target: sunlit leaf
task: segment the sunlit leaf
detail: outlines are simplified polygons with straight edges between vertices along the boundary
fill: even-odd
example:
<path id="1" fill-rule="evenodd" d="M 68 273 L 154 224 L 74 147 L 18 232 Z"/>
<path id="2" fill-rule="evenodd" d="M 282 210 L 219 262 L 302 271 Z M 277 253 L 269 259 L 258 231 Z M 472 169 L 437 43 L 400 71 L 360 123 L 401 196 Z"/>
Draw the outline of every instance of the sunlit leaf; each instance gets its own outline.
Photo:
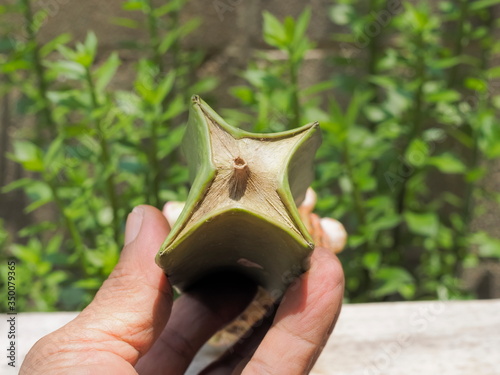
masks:
<path id="1" fill-rule="evenodd" d="M 416 213 L 417 212 L 406 211 L 404 214 L 404 218 L 411 232 L 419 235 L 426 236 L 435 237 L 439 230 L 440 225 L 439 218 L 436 213 L 432 212 Z"/>

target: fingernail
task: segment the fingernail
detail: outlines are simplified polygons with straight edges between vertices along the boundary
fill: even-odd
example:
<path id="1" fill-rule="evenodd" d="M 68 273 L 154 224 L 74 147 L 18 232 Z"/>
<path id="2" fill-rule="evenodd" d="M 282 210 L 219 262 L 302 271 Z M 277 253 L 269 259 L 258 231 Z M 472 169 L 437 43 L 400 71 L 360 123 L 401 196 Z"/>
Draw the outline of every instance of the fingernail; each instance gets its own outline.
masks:
<path id="1" fill-rule="evenodd" d="M 127 245 L 135 240 L 140 231 L 142 225 L 144 214 L 144 209 L 139 206 L 134 208 L 128 216 L 126 224 L 125 233 L 125 245 Z"/>
<path id="2" fill-rule="evenodd" d="M 347 239 L 347 233 L 343 225 L 339 221 L 329 218 L 321 218 L 320 223 L 321 227 L 325 235 L 325 239 L 327 243 L 325 245 L 331 249 L 336 253 L 340 253 L 346 245 Z"/>
<path id="3" fill-rule="evenodd" d="M 179 217 L 183 210 L 185 205 L 185 202 L 170 201 L 165 204 L 163 209 L 163 213 L 167 220 L 171 228 L 173 226 Z"/>
<path id="4" fill-rule="evenodd" d="M 312 212 L 314 208 L 317 201 L 317 196 L 314 190 L 310 187 L 306 190 L 306 194 L 304 200 L 301 205 L 301 208 L 307 212 L 308 213 Z"/>

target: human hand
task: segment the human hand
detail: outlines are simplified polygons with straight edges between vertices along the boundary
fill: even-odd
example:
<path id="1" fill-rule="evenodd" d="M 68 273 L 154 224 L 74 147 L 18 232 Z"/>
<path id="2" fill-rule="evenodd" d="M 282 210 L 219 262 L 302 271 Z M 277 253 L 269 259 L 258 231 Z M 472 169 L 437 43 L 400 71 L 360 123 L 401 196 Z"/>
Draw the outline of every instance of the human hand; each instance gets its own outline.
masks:
<path id="1" fill-rule="evenodd" d="M 173 303 L 172 290 L 164 273 L 154 262 L 155 255 L 170 229 L 168 223 L 159 210 L 149 206 L 139 206 L 132 211 L 127 220 L 124 247 L 118 264 L 99 290 L 94 299 L 74 320 L 38 341 L 29 352 L 20 370 L 20 374 L 83 374 L 125 375 L 130 374 L 183 374 L 198 350 L 212 335 L 239 314 L 251 300 L 256 289 L 248 283 L 235 284 L 216 280 L 185 293 Z M 247 339 L 237 344 L 217 361 L 204 370 L 204 374 L 244 373 L 249 374 L 303 374 L 310 370 L 332 330 L 339 314 L 343 292 L 343 273 L 339 262 L 332 252 L 318 247 L 312 255 L 311 268 L 287 290 L 273 320 L 260 325 Z"/>

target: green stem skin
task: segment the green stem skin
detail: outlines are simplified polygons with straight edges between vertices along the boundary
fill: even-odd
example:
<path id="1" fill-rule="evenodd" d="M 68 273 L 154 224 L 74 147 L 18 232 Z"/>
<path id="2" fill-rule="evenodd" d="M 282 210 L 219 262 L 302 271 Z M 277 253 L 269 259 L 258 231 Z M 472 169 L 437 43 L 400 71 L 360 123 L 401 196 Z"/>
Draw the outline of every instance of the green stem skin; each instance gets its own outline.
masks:
<path id="1" fill-rule="evenodd" d="M 352 197 L 354 204 L 359 223 L 363 228 L 366 224 L 366 213 L 364 209 L 362 195 L 356 182 L 354 178 L 354 172 L 350 155 L 348 141 L 346 141 L 343 151 L 343 157 L 345 162 L 347 174 L 352 186 Z"/>
<path id="2" fill-rule="evenodd" d="M 185 83 L 180 80 L 186 77 L 178 73 L 178 70 L 181 64 L 181 48 L 180 39 L 176 38 L 172 46 L 172 66 L 173 70 L 177 72 L 176 78 L 174 83 L 174 87 L 173 94 L 180 92 L 182 92 L 184 96 L 187 100 L 192 93 L 183 92 L 185 88 Z M 180 26 L 179 15 L 179 11 L 175 10 L 171 15 L 171 23 L 172 21 L 171 29 L 176 30 Z"/>
<path id="3" fill-rule="evenodd" d="M 114 240 L 118 243 L 120 235 L 119 206 L 117 195 L 115 189 L 115 177 L 112 171 L 106 179 L 106 187 L 112 210 L 112 220 L 113 224 Z M 100 119 L 95 118 L 94 123 L 99 139 L 100 147 L 101 149 L 100 160 L 104 168 L 112 164 L 109 150 L 109 145 L 103 133 Z M 90 67 L 85 67 L 86 75 L 86 79 L 91 99 L 91 103 L 94 111 L 100 107 L 98 102 L 94 84 L 91 74 Z"/>
<path id="4" fill-rule="evenodd" d="M 361 227 L 363 233 L 367 222 L 365 209 L 363 203 L 363 197 L 358 185 L 354 177 L 354 171 L 350 154 L 349 143 L 347 139 L 342 151 L 343 155 L 343 159 L 345 163 L 347 175 L 350 181 L 352 188 L 352 198 L 358 221 L 358 228 Z M 368 270 L 364 266 L 361 270 L 361 276 L 359 282 L 359 286 L 356 291 L 352 293 L 353 300 L 365 294 L 367 290 L 371 290 L 371 278 Z M 366 243 L 359 248 L 360 253 L 363 254 L 370 248 Z"/>
<path id="5" fill-rule="evenodd" d="M 158 139 L 159 135 L 158 132 L 160 124 L 159 119 L 153 119 L 150 124 L 150 135 L 146 154 L 150 164 L 150 174 L 148 179 L 149 191 L 149 199 L 154 206 L 159 207 L 161 203 L 160 194 L 160 183 L 163 179 L 163 173 L 160 167 L 160 160 L 158 160 Z M 149 38 L 149 45 L 152 61 L 158 67 L 158 78 L 161 78 L 165 70 L 163 58 L 159 50 L 160 42 L 160 34 L 158 24 L 158 20 L 153 11 L 155 9 L 152 0 L 147 0 L 147 5 L 145 13 L 147 18 Z M 172 46 L 173 58 L 173 69 L 177 69 L 178 60 L 179 60 L 180 47 L 178 41 Z M 174 83 L 174 88 L 173 92 L 169 94 L 161 104 L 164 111 L 177 87 Z M 172 16 L 175 24 L 175 20 L 178 24 L 178 14 L 177 10 Z M 165 124 L 166 128 L 169 125 Z"/>
<path id="6" fill-rule="evenodd" d="M 368 56 L 366 66 L 368 78 L 377 74 L 377 64 L 379 59 L 381 47 L 380 45 L 381 35 L 384 32 L 382 27 L 380 33 L 370 38 L 368 46 Z M 373 91 L 374 95 L 370 101 L 370 104 L 379 105 L 378 86 L 372 82 L 368 82 L 369 89 Z M 378 0 L 370 0 L 369 5 L 369 15 L 376 14 L 381 8 L 378 4 Z M 367 120 L 367 124 L 368 128 L 372 130 L 375 128 L 376 124 L 371 121 Z"/>
<path id="7" fill-rule="evenodd" d="M 368 49 L 367 70 L 368 75 L 374 75 L 376 72 L 376 65 L 378 57 L 380 33 L 370 38 Z M 377 0 L 370 0 L 369 5 L 369 13 L 370 15 L 377 12 L 380 9 L 377 5 Z M 376 85 L 370 84 L 374 87 Z"/>
<path id="8" fill-rule="evenodd" d="M 65 205 L 62 199 L 60 198 L 57 187 L 53 179 L 46 172 L 42 172 L 42 177 L 49 187 L 51 191 L 54 201 L 62 216 L 66 227 L 68 230 L 71 238 L 73 242 L 81 263 L 84 273 L 87 268 L 87 264 L 84 252 L 84 245 L 83 240 L 73 219 L 66 213 L 65 209 Z"/>
<path id="9" fill-rule="evenodd" d="M 151 141 L 149 147 L 148 157 L 150 164 L 151 169 L 150 194 L 150 198 L 154 206 L 159 207 L 160 205 L 160 184 L 161 178 L 159 161 L 157 156 L 158 154 L 158 146 L 157 142 L 158 136 L 158 121 L 153 120 L 151 124 Z"/>
<path id="10" fill-rule="evenodd" d="M 468 8 L 469 0 L 460 0 L 460 12 L 454 43 L 454 47 L 453 56 L 458 56 L 462 55 L 463 47 L 462 41 L 464 36 L 464 30 L 465 22 L 468 16 Z M 459 69 L 459 64 L 453 66 L 450 70 L 448 80 L 448 87 L 453 87 L 457 86 L 457 76 Z"/>
<path id="11" fill-rule="evenodd" d="M 300 126 L 301 122 L 301 112 L 299 96 L 298 77 L 298 64 L 291 61 L 289 61 L 289 66 L 290 82 L 292 87 L 291 100 L 291 106 L 293 114 L 291 124 L 291 128 L 296 128 Z M 292 54 L 290 52 L 289 56 Z"/>
<path id="12" fill-rule="evenodd" d="M 467 254 L 468 250 L 466 241 L 470 231 L 470 224 L 473 218 L 474 204 L 474 197 L 475 193 L 479 188 L 476 183 L 469 182 L 466 187 L 465 195 L 465 199 L 463 200 L 462 213 L 464 227 L 463 228 L 462 235 L 455 236 L 455 247 L 457 250 L 457 255 L 453 270 L 455 275 L 460 271 L 461 263 Z M 468 169 L 472 170 L 478 167 L 480 162 L 480 151 L 477 130 L 475 130 L 468 124 L 471 129 L 470 129 L 473 142 L 472 149 L 472 153 Z M 488 69 L 488 64 L 491 59 L 491 49 L 482 47 L 481 58 L 479 69 L 483 72 Z M 492 12 L 489 12 L 485 25 L 488 30 L 488 35 L 493 35 L 494 17 L 492 16 Z M 492 95 L 487 95 L 479 100 L 478 107 L 490 101 Z M 460 46 L 462 49 L 462 45 L 460 42 Z"/>
<path id="13" fill-rule="evenodd" d="M 36 35 L 33 26 L 33 15 L 30 0 L 22 0 L 24 17 L 25 20 L 29 43 L 31 43 L 33 64 L 39 96 L 43 106 L 41 110 L 41 115 L 43 119 L 43 124 L 48 127 L 52 139 L 55 138 L 55 133 L 56 131 L 53 116 L 47 94 L 48 88 L 40 55 L 39 46 L 36 40 Z M 37 133 L 37 143 L 41 143 L 42 141 L 41 129 L 37 125 L 36 129 Z"/>
<path id="14" fill-rule="evenodd" d="M 160 40 L 159 35 L 157 17 L 153 14 L 154 6 L 152 0 L 147 0 L 147 5 L 145 13 L 146 13 L 150 43 L 150 49 L 153 63 L 158 67 L 160 74 L 164 72 L 164 66 L 162 57 L 159 51 Z"/>
<path id="15" fill-rule="evenodd" d="M 426 79 L 425 63 L 423 36 L 419 33 L 416 43 L 416 49 L 418 52 L 416 72 L 416 76 L 420 81 L 415 94 L 414 105 L 412 115 L 412 128 L 405 146 L 403 149 L 403 155 L 405 155 L 408 148 L 413 140 L 418 137 L 421 131 L 421 126 L 423 119 L 423 89 Z M 402 215 L 406 208 L 407 185 L 412 176 L 408 176 L 403 182 L 396 201 L 397 203 L 397 211 L 398 215 Z M 402 224 L 398 224 L 394 229 L 393 234 L 393 247 L 397 250 L 400 248 L 402 240 Z M 396 253 L 401 254 L 398 250 Z"/>

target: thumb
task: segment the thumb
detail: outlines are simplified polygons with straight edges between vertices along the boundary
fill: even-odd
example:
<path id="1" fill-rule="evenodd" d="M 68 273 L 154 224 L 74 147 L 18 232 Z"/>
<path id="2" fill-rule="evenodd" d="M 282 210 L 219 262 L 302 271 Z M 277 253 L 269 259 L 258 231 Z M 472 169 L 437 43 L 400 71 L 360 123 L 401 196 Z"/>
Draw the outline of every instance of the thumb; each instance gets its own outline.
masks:
<path id="1" fill-rule="evenodd" d="M 127 218 L 125 234 L 125 245 L 117 265 L 89 305 L 78 317 L 74 322 L 83 325 L 93 332 L 97 332 L 104 337 L 105 346 L 102 350 L 112 351 L 133 364 L 150 348 L 161 332 L 169 318 L 172 305 L 172 291 L 167 279 L 163 272 L 155 263 L 155 256 L 170 229 L 167 221 L 160 211 L 153 207 L 144 205 L 134 208 Z"/>

